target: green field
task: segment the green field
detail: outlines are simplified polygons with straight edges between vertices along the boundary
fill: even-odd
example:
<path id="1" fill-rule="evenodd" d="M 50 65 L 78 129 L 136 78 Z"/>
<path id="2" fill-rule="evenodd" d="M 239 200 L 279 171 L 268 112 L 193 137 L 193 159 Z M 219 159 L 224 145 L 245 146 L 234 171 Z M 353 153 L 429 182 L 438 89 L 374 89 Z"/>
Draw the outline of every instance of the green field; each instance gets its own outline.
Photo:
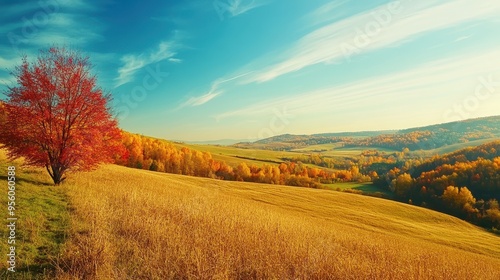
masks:
<path id="1" fill-rule="evenodd" d="M 373 185 L 374 184 L 370 182 L 362 183 L 351 182 L 347 182 L 345 183 L 324 184 L 324 186 L 330 189 L 335 190 L 345 191 L 346 190 L 355 190 L 360 191 L 364 194 L 374 195 L 377 194 L 381 194 L 383 197 L 388 198 L 393 198 L 394 194 L 391 192 L 385 189 L 383 189 Z"/>
<path id="2" fill-rule="evenodd" d="M 181 144 L 176 143 L 175 144 L 178 148 L 187 147 L 194 150 L 211 152 L 213 158 L 219 160 L 224 161 L 228 164 L 234 166 L 238 165 L 240 162 L 244 162 L 248 165 L 254 165 L 261 166 L 264 164 L 275 164 L 283 162 L 283 158 L 291 158 L 310 153 L 302 153 L 281 151 L 250 149 L 237 148 L 229 146 L 207 145 Z"/>
<path id="3" fill-rule="evenodd" d="M 294 149 L 291 151 L 298 152 L 313 152 L 317 151 L 330 150 L 342 147 L 343 144 L 341 143 L 329 143 L 325 144 L 312 145 L 302 148 L 298 149 Z"/>
<path id="4" fill-rule="evenodd" d="M 388 153 L 388 154 L 396 152 L 401 152 L 391 149 L 376 147 L 344 147 L 342 142 L 337 143 L 332 143 L 308 146 L 304 148 L 291 150 L 291 151 L 302 153 L 318 153 L 323 156 L 332 157 L 339 157 L 350 158 L 359 156 L 363 151 L 372 150 L 376 150 L 382 152 Z M 320 152 L 314 152 L 316 151 L 322 151 Z"/>

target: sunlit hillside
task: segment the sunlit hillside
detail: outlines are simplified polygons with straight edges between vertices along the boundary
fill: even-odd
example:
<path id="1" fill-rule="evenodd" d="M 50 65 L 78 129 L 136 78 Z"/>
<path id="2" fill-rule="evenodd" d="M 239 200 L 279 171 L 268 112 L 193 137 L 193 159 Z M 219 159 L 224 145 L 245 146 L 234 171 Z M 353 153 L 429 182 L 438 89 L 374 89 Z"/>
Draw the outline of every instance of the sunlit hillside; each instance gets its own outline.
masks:
<path id="1" fill-rule="evenodd" d="M 295 279 L 500 279 L 500 238 L 468 223 L 440 213 L 391 201 L 332 191 L 223 181 L 157 173 L 109 165 L 94 172 L 73 174 L 66 185 L 72 208 L 72 227 L 69 240 L 59 262 L 59 279 L 85 278 L 108 279 L 252 279 L 256 278 Z"/>

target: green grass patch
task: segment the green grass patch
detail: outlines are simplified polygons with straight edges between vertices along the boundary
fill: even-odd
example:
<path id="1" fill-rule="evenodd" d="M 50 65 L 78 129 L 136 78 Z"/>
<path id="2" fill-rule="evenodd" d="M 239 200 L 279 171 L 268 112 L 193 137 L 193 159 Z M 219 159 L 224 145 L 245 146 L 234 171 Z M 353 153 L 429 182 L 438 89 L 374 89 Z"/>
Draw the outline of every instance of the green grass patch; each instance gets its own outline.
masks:
<path id="1" fill-rule="evenodd" d="M 291 151 L 298 152 L 314 152 L 319 151 L 330 150 L 338 148 L 341 148 L 343 145 L 344 144 L 340 142 L 338 143 L 331 143 L 312 145 L 302 148 L 298 149 L 294 149 Z"/>
<path id="2" fill-rule="evenodd" d="M 0 182 L 6 186 L 7 182 L 7 167 L 13 164 L 16 168 L 16 184 L 15 217 L 17 217 L 16 226 L 15 244 L 16 262 L 15 273 L 7 271 L 7 254 L 11 245 L 7 243 L 10 230 L 5 226 L 0 227 L 0 233 L 2 237 L 0 244 L 1 260 L 0 265 L 0 279 L 53 279 L 55 263 L 65 241 L 69 229 L 70 221 L 65 187 L 51 185 L 49 176 L 41 169 L 35 169 L 23 166 L 20 161 L 10 162 L 6 159 L 4 151 L 0 150 Z M 3 187 L 4 194 L 0 196 L 0 215 L 3 219 L 6 226 L 7 222 L 6 218 L 10 216 L 7 209 L 7 188 Z"/>
<path id="3" fill-rule="evenodd" d="M 350 182 L 345 183 L 324 184 L 325 188 L 341 191 L 357 193 L 364 194 L 386 198 L 394 198 L 394 194 L 388 190 L 378 187 L 374 185 L 370 182 L 362 183 Z"/>

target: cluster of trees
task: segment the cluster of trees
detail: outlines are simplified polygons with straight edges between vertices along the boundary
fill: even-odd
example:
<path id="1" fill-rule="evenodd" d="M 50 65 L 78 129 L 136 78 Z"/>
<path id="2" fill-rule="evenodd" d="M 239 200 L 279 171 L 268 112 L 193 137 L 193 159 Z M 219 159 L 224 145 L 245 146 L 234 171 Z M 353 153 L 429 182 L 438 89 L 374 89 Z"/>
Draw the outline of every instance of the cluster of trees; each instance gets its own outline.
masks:
<path id="1" fill-rule="evenodd" d="M 411 169 L 415 166 L 421 164 L 423 158 L 416 158 L 411 155 L 408 148 L 405 148 L 400 152 L 387 153 L 375 150 L 365 150 L 357 157 L 351 159 L 352 164 L 358 166 L 363 174 L 366 174 L 376 181 L 382 178 L 374 174 L 386 174 L 394 169 L 406 171 Z"/>
<path id="2" fill-rule="evenodd" d="M 336 178 L 343 177 L 341 174 L 347 174 L 347 178 L 352 178 L 352 171 L 354 167 L 358 169 L 361 176 L 356 176 L 355 180 L 350 179 L 347 181 L 354 181 L 365 182 L 378 177 L 379 172 L 381 174 L 387 173 L 392 168 L 397 166 L 401 168 L 406 166 L 408 169 L 410 164 L 415 164 L 421 162 L 418 160 L 405 161 L 410 150 L 406 148 L 401 152 L 397 152 L 389 154 L 374 150 L 368 150 L 364 151 L 357 157 L 344 158 L 323 156 L 318 153 L 312 153 L 308 155 L 298 155 L 294 157 L 282 158 L 285 161 L 298 162 L 308 164 L 312 164 L 321 167 L 338 170 Z"/>
<path id="3" fill-rule="evenodd" d="M 442 156 L 436 156 L 413 168 L 403 169 L 395 167 L 376 180 L 376 184 L 387 187 L 401 200 L 428 207 L 457 216 L 482 226 L 500 228 L 500 214 L 497 203 L 500 199 L 500 156 L 498 152 L 500 148 L 500 141 L 495 141 L 478 147 L 466 149 Z"/>
<path id="4" fill-rule="evenodd" d="M 370 146 L 400 150 L 406 147 L 412 150 L 427 150 L 458 143 L 463 143 L 476 140 L 492 138 L 500 134 L 500 117 L 496 116 L 462 121 L 417 128 L 402 130 L 394 134 L 390 134 L 380 135 L 362 139 L 354 138 L 346 142 L 346 146 Z"/>
<path id="5" fill-rule="evenodd" d="M 454 164 L 457 162 L 464 162 L 471 161 L 475 160 L 479 158 L 489 159 L 490 160 L 496 157 L 500 157 L 500 141 L 494 141 L 475 147 L 470 147 L 466 148 L 447 154 L 441 156 L 437 155 L 427 160 L 413 170 L 412 171 L 412 176 L 417 176 L 421 173 L 427 171 L 435 169 L 440 166 L 446 164 Z"/>
<path id="6" fill-rule="evenodd" d="M 130 167 L 155 171 L 204 177 L 216 177 L 215 171 L 220 171 L 221 175 L 224 169 L 229 169 L 224 166 L 215 169 L 215 162 L 209 153 L 196 151 L 186 148 L 178 149 L 172 144 L 168 142 L 133 134 L 126 132 L 122 132 L 122 142 L 126 150 L 126 152 L 123 157 L 116 160 L 116 163 Z"/>
<path id="7" fill-rule="evenodd" d="M 155 171 L 218 179 L 276 184 L 317 188 L 326 183 L 361 181 L 371 181 L 372 177 L 362 174 L 357 166 L 353 165 L 343 170 L 332 171 L 316 167 L 310 167 L 298 160 L 290 160 L 278 164 L 248 165 L 243 161 L 236 166 L 231 166 L 222 161 L 214 159 L 210 153 L 193 150 L 186 147 L 178 147 L 169 142 L 129 133 L 122 132 L 123 143 L 126 153 L 116 159 L 117 163 L 125 166 Z M 312 155 L 309 159 L 324 162 L 323 158 Z"/>
<path id="8" fill-rule="evenodd" d="M 424 130 L 422 131 L 414 131 L 406 133 L 388 134 L 362 139 L 351 139 L 345 142 L 345 147 L 377 147 L 398 150 L 405 148 L 408 148 L 412 150 L 426 150 L 433 149 L 448 145 L 467 142 L 480 139 L 485 139 L 494 137 L 494 134 L 487 132 L 464 132 L 466 133 L 443 130 L 436 132 Z"/>
<path id="9" fill-rule="evenodd" d="M 424 144 L 430 140 L 435 138 L 433 133 L 429 131 L 415 131 L 411 132 L 402 134 L 399 133 L 395 134 L 388 134 L 380 135 L 372 137 L 360 139 L 353 139 L 350 141 L 346 142 L 345 146 L 352 147 L 366 146 L 371 147 L 378 147 L 399 150 L 406 148 L 413 150 L 417 150 L 425 148 L 434 148 L 442 144 L 434 143 L 431 146 Z"/>

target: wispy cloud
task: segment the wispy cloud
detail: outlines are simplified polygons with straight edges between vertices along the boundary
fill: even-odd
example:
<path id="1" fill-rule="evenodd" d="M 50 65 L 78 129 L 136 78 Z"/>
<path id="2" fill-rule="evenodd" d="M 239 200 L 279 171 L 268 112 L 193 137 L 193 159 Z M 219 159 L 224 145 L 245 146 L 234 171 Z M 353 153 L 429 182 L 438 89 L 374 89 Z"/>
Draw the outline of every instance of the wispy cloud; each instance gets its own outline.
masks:
<path id="1" fill-rule="evenodd" d="M 72 0 L 60 0 L 56 1 L 41 1 L 28 4 L 19 4 L 6 7 L 7 11 L 11 11 L 8 18 L 0 20 L 1 26 L 0 30 L 7 35 L 7 37 L 15 50 L 22 48 L 24 52 L 31 49 L 54 44 L 67 44 L 71 43 L 71 45 L 81 47 L 97 39 L 103 39 L 99 34 L 102 28 L 102 24 L 88 14 L 89 11 L 97 11 L 99 7 L 86 1 Z"/>
<path id="2" fill-rule="evenodd" d="M 175 58 L 168 58 L 168 61 L 176 63 L 180 63 L 183 61 L 181 59 Z"/>
<path id="3" fill-rule="evenodd" d="M 304 18 L 311 26 L 327 22 L 330 22 L 348 13 L 344 10 L 339 9 L 351 0 L 334 0 L 323 5 L 316 9 L 312 12 L 306 15 Z"/>
<path id="4" fill-rule="evenodd" d="M 230 17 L 235 17 L 239 15 L 243 14 L 251 10 L 264 5 L 268 3 L 261 0 L 216 0 L 212 3 L 221 16 L 224 14 L 228 13 Z"/>
<path id="5" fill-rule="evenodd" d="M 3 6 L 7 16 L 0 17 L 0 33 L 5 35 L 0 50 L 0 63 L 2 67 L 0 70 L 0 75 L 4 75 L 16 65 L 21 64 L 20 55 L 25 55 L 30 59 L 35 59 L 39 50 L 53 45 L 66 46 L 73 48 L 85 49 L 91 44 L 96 41 L 103 40 L 101 33 L 104 27 L 101 21 L 90 15 L 90 13 L 102 10 L 102 3 L 93 3 L 83 0 L 59 0 L 55 1 L 35 1 L 28 3 L 18 2 Z M 10 83 L 11 80 L 1 79 Z M 5 84 L 5 82 L 1 82 L 0 87 Z"/>
<path id="6" fill-rule="evenodd" d="M 0 74 L 5 74 L 15 66 L 21 63 L 20 55 L 25 55 L 30 59 L 35 59 L 40 48 L 46 48 L 53 45 L 63 45 L 80 48 L 85 47 L 90 43 L 102 39 L 100 33 L 102 29 L 102 24 L 88 15 L 88 11 L 95 11 L 99 9 L 98 5 L 89 3 L 82 0 L 59 0 L 55 1 L 38 1 L 27 3 L 21 3 L 21 2 L 3 7 L 8 16 L 0 18 L 0 33 L 4 34 L 5 43 L 0 49 L 0 63 L 2 67 Z M 3 82 L 1 84 L 5 85 L 7 83 Z M 12 81 L 7 79 L 8 82 Z"/>
<path id="7" fill-rule="evenodd" d="M 302 93 L 297 95 L 278 98 L 216 115 L 215 119 L 219 121 L 227 118 L 246 117 L 255 117 L 272 114 L 274 109 L 286 107 L 288 111 L 295 115 L 306 114 L 312 112 L 320 113 L 335 110 L 342 110 L 353 109 L 360 110 L 359 106 L 373 106 L 373 104 L 380 104 L 380 100 L 391 100 L 404 98 L 417 97 L 421 100 L 429 99 L 435 102 L 441 98 L 446 99 L 445 103 L 450 104 L 450 96 L 454 96 L 458 93 L 474 94 L 475 84 L 479 75 L 497 74 L 496 79 L 500 78 L 497 62 L 500 58 L 500 50 L 493 50 L 479 55 L 475 54 L 467 56 L 463 55 L 435 61 L 401 73 L 379 76 L 356 82 Z M 471 87 L 464 87 L 464 83 Z"/>
<path id="8" fill-rule="evenodd" d="M 202 105 L 206 103 L 216 97 L 222 93 L 223 92 L 219 91 L 217 92 L 209 92 L 201 96 L 197 97 L 191 97 L 188 101 L 184 103 L 182 107 L 189 106 L 197 106 Z"/>
<path id="9" fill-rule="evenodd" d="M 242 0 L 233 0 L 230 6 L 229 12 L 230 12 L 232 16 L 237 16 L 239 15 L 247 12 L 264 4 L 261 1 L 260 3 L 254 0 L 246 0 L 248 1 Z"/>
<path id="10" fill-rule="evenodd" d="M 408 1 L 402 1 L 398 13 L 392 13 L 389 18 L 376 20 L 375 15 L 389 12 L 386 4 L 376 8 L 327 25 L 317 29 L 303 37 L 290 48 L 282 51 L 282 55 L 275 59 L 266 56 L 258 61 L 275 61 L 269 66 L 263 67 L 253 75 L 248 77 L 247 82 L 266 82 L 285 74 L 300 70 L 311 65 L 322 63 L 330 63 L 335 60 L 344 59 L 349 55 L 355 55 L 393 46 L 412 40 L 422 34 L 447 28 L 467 22 L 488 19 L 494 20 L 500 13 L 500 1 L 483 0 L 471 1 L 467 0 L 427 1 Z M 355 40 L 361 35 L 365 35 L 368 24 L 378 24 L 380 28 L 375 34 L 368 36 L 368 42 L 360 46 Z M 345 50 L 350 47 L 355 49 L 354 54 Z M 327 20 L 330 15 L 327 13 L 322 20 Z M 331 7 L 341 3 L 334 2 Z"/>
<path id="11" fill-rule="evenodd" d="M 191 97 L 185 102 L 178 107 L 178 109 L 188 106 L 197 106 L 202 105 L 206 103 L 225 92 L 222 88 L 223 83 L 224 84 L 241 78 L 251 73 L 240 74 L 229 78 L 221 78 L 216 80 L 212 83 L 211 88 L 209 92 L 196 97 Z"/>
<path id="12" fill-rule="evenodd" d="M 89 16 L 86 12 L 93 8 L 81 3 L 79 11 L 74 8 L 66 10 L 69 12 L 61 12 L 51 15 L 51 20 L 50 24 L 40 31 L 36 38 L 32 43 L 37 46 L 44 46 L 52 44 L 61 44 L 65 45 L 70 44 L 79 47 L 84 47 L 96 41 L 101 41 L 105 39 L 101 34 L 103 27 L 102 23 L 96 19 Z"/>
<path id="13" fill-rule="evenodd" d="M 13 67 L 21 63 L 21 60 L 18 58 L 5 58 L 1 56 L 0 57 L 0 63 L 1 67 L 0 70 L 3 70 L 8 71 L 13 70 Z"/>
<path id="14" fill-rule="evenodd" d="M 143 53 L 139 55 L 130 54 L 124 55 L 121 59 L 123 66 L 118 69 L 118 77 L 115 78 L 115 88 L 127 83 L 133 80 L 135 73 L 141 69 L 151 64 L 159 62 L 167 59 L 171 62 L 177 63 L 181 62 L 181 60 L 173 57 L 177 54 L 173 51 L 176 47 L 176 43 L 168 41 L 162 41 L 154 51 Z"/>
<path id="15" fill-rule="evenodd" d="M 454 42 L 458 42 L 469 39 L 469 38 L 473 36 L 471 35 L 466 35 L 468 36 L 464 36 L 458 37 L 458 38 L 454 40 Z"/>

